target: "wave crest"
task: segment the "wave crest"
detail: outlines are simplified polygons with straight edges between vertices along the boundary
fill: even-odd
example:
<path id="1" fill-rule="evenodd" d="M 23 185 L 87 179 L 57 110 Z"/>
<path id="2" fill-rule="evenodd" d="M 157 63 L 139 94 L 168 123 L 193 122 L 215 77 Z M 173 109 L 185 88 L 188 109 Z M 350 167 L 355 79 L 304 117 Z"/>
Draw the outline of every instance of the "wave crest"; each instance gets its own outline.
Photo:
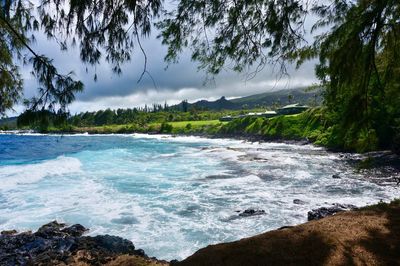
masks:
<path id="1" fill-rule="evenodd" d="M 58 176 L 70 173 L 80 172 L 82 164 L 77 158 L 68 157 L 60 156 L 55 159 L 44 161 L 39 163 L 35 163 L 26 165 L 16 165 L 4 166 L 0 167 L 0 189 L 9 189 L 14 188 L 19 185 L 35 183 L 46 177 L 51 176 Z"/>

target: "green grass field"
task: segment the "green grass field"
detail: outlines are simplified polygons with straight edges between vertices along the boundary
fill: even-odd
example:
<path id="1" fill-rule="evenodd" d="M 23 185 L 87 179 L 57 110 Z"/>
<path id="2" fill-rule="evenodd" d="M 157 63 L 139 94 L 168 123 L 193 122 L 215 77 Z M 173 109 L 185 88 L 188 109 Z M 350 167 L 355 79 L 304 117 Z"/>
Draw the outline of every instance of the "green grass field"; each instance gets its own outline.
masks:
<path id="1" fill-rule="evenodd" d="M 117 125 L 94 126 L 92 127 L 74 127 L 70 128 L 70 131 L 80 133 L 88 132 L 93 134 L 122 133 L 129 133 L 140 132 L 144 133 L 149 132 L 158 132 L 163 124 L 161 123 L 151 123 L 147 125 L 142 127 L 133 124 Z M 217 128 L 227 122 L 221 122 L 218 120 L 202 120 L 200 121 L 185 121 L 171 122 L 165 123 L 172 127 L 171 131 L 165 133 L 181 133 L 200 132 L 207 128 Z M 60 131 L 60 129 L 54 128 L 55 129 L 50 128 L 49 132 L 55 131 Z"/>
<path id="2" fill-rule="evenodd" d="M 211 125 L 216 125 L 221 123 L 225 123 L 226 122 L 221 122 L 218 120 L 202 120 L 200 121 L 184 121 L 172 122 L 167 122 L 175 128 L 181 128 L 185 127 L 189 124 L 194 127 L 198 126 Z M 159 126 L 162 124 L 160 123 L 154 123 L 149 125 L 155 126 Z"/>

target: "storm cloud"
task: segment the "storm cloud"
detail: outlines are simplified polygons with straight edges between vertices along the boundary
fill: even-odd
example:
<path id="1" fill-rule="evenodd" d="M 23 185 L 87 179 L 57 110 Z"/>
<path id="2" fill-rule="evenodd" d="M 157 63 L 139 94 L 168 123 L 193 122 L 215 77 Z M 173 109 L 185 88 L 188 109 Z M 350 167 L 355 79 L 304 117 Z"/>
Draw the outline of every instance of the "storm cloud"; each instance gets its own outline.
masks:
<path id="1" fill-rule="evenodd" d="M 80 60 L 78 48 L 71 48 L 66 52 L 61 52 L 57 44 L 48 40 L 42 35 L 37 35 L 37 41 L 33 46 L 36 51 L 53 59 L 56 66 L 63 74 L 73 70 L 77 78 L 85 84 L 85 91 L 77 95 L 76 101 L 70 107 L 72 113 L 97 110 L 107 108 L 127 108 L 147 104 L 168 102 L 170 104 L 174 104 L 186 99 L 190 101 L 201 99 L 216 99 L 224 96 L 229 98 L 243 96 L 275 90 L 307 86 L 317 82 L 314 73 L 314 62 L 308 62 L 297 70 L 292 66 L 288 66 L 288 76 L 282 76 L 271 66 L 267 66 L 253 78 L 249 80 L 246 73 L 241 74 L 231 71 L 225 71 L 207 82 L 207 77 L 205 73 L 197 69 L 197 63 L 192 61 L 189 50 L 183 52 L 178 63 L 169 65 L 164 62 L 164 58 L 167 48 L 161 45 L 161 41 L 155 38 L 155 34 L 142 41 L 148 60 L 147 69 L 152 78 L 148 75 L 144 75 L 143 79 L 138 83 L 139 78 L 143 70 L 144 62 L 144 57 L 140 50 L 136 49 L 130 62 L 123 65 L 121 76 L 114 74 L 111 70 L 111 66 L 104 61 L 100 65 L 94 66 L 84 65 Z M 24 96 L 28 98 L 35 95 L 38 85 L 29 72 L 29 65 L 23 69 L 25 84 Z M 96 83 L 93 78 L 96 72 L 98 79 Z M 20 111 L 21 106 L 15 110 Z"/>

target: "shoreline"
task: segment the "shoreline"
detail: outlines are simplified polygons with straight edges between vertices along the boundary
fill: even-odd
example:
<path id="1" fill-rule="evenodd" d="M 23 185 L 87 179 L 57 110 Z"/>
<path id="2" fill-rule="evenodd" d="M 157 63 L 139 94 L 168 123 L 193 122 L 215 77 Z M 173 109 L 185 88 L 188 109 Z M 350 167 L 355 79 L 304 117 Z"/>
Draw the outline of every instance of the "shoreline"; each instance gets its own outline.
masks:
<path id="1" fill-rule="evenodd" d="M 378 179 L 382 177 L 391 179 L 391 182 L 399 185 L 400 181 L 400 156 L 392 151 L 388 150 L 378 150 L 364 153 L 360 153 L 339 149 L 334 149 L 318 145 L 307 139 L 300 139 L 274 138 L 251 134 L 227 134 L 219 133 L 215 134 L 199 133 L 191 133 L 187 134 L 183 133 L 177 134 L 172 134 L 156 132 L 149 132 L 145 133 L 137 132 L 112 133 L 106 132 L 88 132 L 66 131 L 53 131 L 44 133 L 42 132 L 31 130 L 19 130 L 17 131 L 0 131 L 0 136 L 3 134 L 20 135 L 45 136 L 117 136 L 132 136 L 137 135 L 169 137 L 169 138 L 182 137 L 195 137 L 216 140 L 214 139 L 244 141 L 252 143 L 279 143 L 291 145 L 311 145 L 315 147 L 321 148 L 327 151 L 335 154 L 339 154 L 348 165 L 360 172 L 365 172 L 362 174 L 370 176 L 371 179 Z M 378 178 L 373 178 L 373 175 L 378 176 Z"/>
<path id="2" fill-rule="evenodd" d="M 304 265 L 398 265 L 400 258 L 400 218 L 398 214 L 400 210 L 400 200 L 363 207 L 358 210 L 343 212 L 317 220 L 290 227 L 284 227 L 266 232 L 255 236 L 228 243 L 224 243 L 208 246 L 199 250 L 184 260 L 175 264 L 179 266 L 200 265 L 230 266 L 249 265 Z"/>
<path id="3" fill-rule="evenodd" d="M 258 256 L 257 246 L 253 245 L 252 248 L 256 250 L 252 251 L 251 247 L 250 250 L 247 243 L 247 239 L 254 239 L 255 242 L 259 238 L 266 240 L 262 236 L 267 233 L 269 239 L 271 234 L 272 235 L 278 234 L 278 236 L 273 236 L 276 238 L 280 237 L 281 231 L 285 231 L 286 237 L 291 237 L 296 238 L 296 234 L 298 233 L 298 228 L 303 228 L 305 224 L 314 223 L 316 222 L 310 222 L 294 226 L 285 227 L 277 230 L 273 230 L 266 233 L 264 233 L 248 238 L 233 242 L 214 245 L 202 249 L 198 251 L 193 255 L 186 259 L 181 262 L 173 261 L 170 263 L 173 265 L 177 264 L 178 265 L 201 265 L 201 263 L 197 260 L 208 261 L 203 256 L 209 257 L 213 259 L 211 266 L 212 265 L 235 265 L 235 261 L 239 261 L 245 257 L 256 257 Z M 130 263 L 134 260 L 138 260 L 142 263 L 147 263 L 145 264 L 137 264 L 140 265 L 168 265 L 168 262 L 164 261 L 159 261 L 154 258 L 147 258 L 142 256 L 136 257 L 132 257 L 131 254 L 122 252 L 117 254 L 107 255 L 107 260 L 105 265 L 116 265 L 126 263 Z M 106 256 L 102 252 L 98 253 L 95 248 L 94 253 L 95 251 L 95 255 L 91 254 L 92 251 L 85 251 L 77 253 L 70 257 L 71 261 L 75 263 L 75 259 L 80 260 L 88 260 L 88 257 L 97 258 L 92 256 Z M 223 246 L 223 250 L 227 250 L 227 254 L 229 254 L 228 258 L 223 257 L 222 261 L 231 259 L 233 263 L 229 264 L 222 264 L 217 260 L 221 259 L 219 255 L 214 253 L 214 249 L 216 246 L 218 250 L 221 245 Z M 233 254 L 231 249 L 232 245 L 235 246 L 234 250 L 238 249 L 237 243 L 239 243 L 239 249 L 246 250 L 246 252 L 242 252 L 239 258 L 235 257 L 235 254 Z M 381 156 L 383 159 L 381 160 L 386 160 L 390 154 L 382 152 L 378 153 L 372 154 L 369 155 L 377 157 Z M 383 214 L 380 211 L 374 218 L 381 219 Z M 4 235 L 12 237 L 13 233 L 9 234 L 6 231 Z M 380 223 L 378 227 L 382 229 L 384 225 Z M 334 217 L 342 217 L 342 214 L 338 214 Z M 267 256 L 271 255 L 270 253 L 266 253 L 262 256 Z M 362 208 L 361 212 L 362 210 L 370 208 L 374 208 L 370 206 L 371 207 Z M 335 222 L 337 226 L 341 226 L 339 222 Z M 98 257 L 96 262 L 102 262 L 101 261 Z M 250 141 L 252 140 L 246 139 L 239 139 L 242 140 Z M 163 135 L 170 136 L 173 140 L 173 135 Z M 207 138 L 204 136 L 196 136 L 198 137 Z M 44 252 L 47 252 L 49 250 L 44 249 Z M 189 137 L 195 135 L 185 135 Z M 119 134 L 122 135 L 131 135 L 129 134 Z M 98 134 L 99 136 L 103 136 L 103 134 Z M 370 216 L 363 216 L 364 218 L 367 217 L 368 218 Z M 206 263 L 205 263 L 203 265 L 211 265 Z M 1 238 L 5 240 L 5 236 Z M 225 253 L 223 251 L 222 254 L 224 256 Z M 195 258 L 194 262 L 190 262 Z M 22 233 L 26 236 L 28 234 Z M 0 252 L 2 247 L 0 245 Z M 396 203 L 397 205 L 400 205 L 399 203 Z M 373 205 L 378 207 L 379 205 Z M 64 228 L 60 229 L 64 231 Z M 273 233 L 277 231 L 279 233 Z M 93 247 L 89 245 L 91 249 Z M 115 264 L 109 264 L 113 262 Z M 53 134 L 47 134 L 50 135 L 55 135 Z M 180 136 L 185 136 L 183 135 L 177 135 Z M 258 141 L 253 141 L 254 142 L 260 142 Z M 54 234 L 57 236 L 58 233 Z M 308 142 L 304 144 L 309 144 Z M 361 156 L 360 154 L 356 156 Z M 87 265 L 92 265 L 91 263 Z"/>
<path id="4" fill-rule="evenodd" d="M 389 203 L 380 203 L 353 210 L 344 210 L 328 214 L 323 217 L 314 218 L 305 223 L 292 226 L 286 226 L 232 242 L 227 242 L 211 245 L 200 249 L 188 257 L 180 261 L 175 260 L 167 261 L 147 256 L 144 250 L 134 248 L 134 243 L 121 237 L 107 235 L 85 236 L 88 229 L 79 224 L 69 226 L 54 221 L 42 226 L 35 232 L 18 232 L 14 230 L 2 231 L 0 237 L 0 264 L 5 265 L 25 264 L 44 265 L 107 265 L 111 266 L 122 265 L 157 266 L 178 265 L 219 265 L 223 266 L 248 265 L 264 265 L 268 260 L 268 265 L 318 265 L 326 264 L 333 265 L 349 264 L 349 257 L 353 264 L 393 265 L 400 260 L 400 240 L 397 236 L 400 232 L 400 200 L 394 200 Z"/>

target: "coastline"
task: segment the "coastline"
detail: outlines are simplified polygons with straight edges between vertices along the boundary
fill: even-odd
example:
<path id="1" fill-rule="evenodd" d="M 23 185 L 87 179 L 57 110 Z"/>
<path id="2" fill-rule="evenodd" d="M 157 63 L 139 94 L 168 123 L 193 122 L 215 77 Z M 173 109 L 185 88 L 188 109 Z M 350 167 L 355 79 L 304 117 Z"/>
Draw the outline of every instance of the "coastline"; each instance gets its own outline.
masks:
<path id="1" fill-rule="evenodd" d="M 271 137 L 253 134 L 237 133 L 217 133 L 211 134 L 203 132 L 199 133 L 180 133 L 176 134 L 156 132 L 146 132 L 144 133 L 135 131 L 118 133 L 90 131 L 85 132 L 79 131 L 69 131 L 55 130 L 47 132 L 43 132 L 32 130 L 15 130 L 13 131 L 0 131 L 0 134 L 31 135 L 77 136 L 128 136 L 132 135 L 137 136 L 159 136 L 168 138 L 183 137 L 196 137 L 208 139 L 238 140 L 253 143 L 281 143 L 291 145 L 310 145 L 324 149 L 329 152 L 338 154 L 344 159 L 346 163 L 350 165 L 358 171 L 363 173 L 371 179 L 380 182 L 383 180 L 396 184 L 400 181 L 400 156 L 392 151 L 388 150 L 379 150 L 363 153 L 328 147 L 321 145 L 315 143 L 306 138 L 293 138 Z"/>
<path id="2" fill-rule="evenodd" d="M 231 243 L 228 243 L 224 244 L 218 244 L 221 245 L 228 245 L 223 247 L 224 250 L 228 250 L 228 257 L 232 257 L 232 262 L 234 264 L 218 264 L 219 257 L 216 255 L 211 255 L 214 253 L 213 248 L 214 246 L 209 247 L 205 249 L 202 249 L 193 255 L 195 257 L 189 257 L 186 261 L 186 259 L 182 261 L 183 265 L 202 265 L 202 264 L 196 260 L 203 260 L 202 256 L 205 254 L 206 258 L 213 257 L 213 263 L 211 264 L 206 264 L 210 262 L 209 261 L 203 265 L 235 265 L 233 262 L 237 260 L 238 262 L 241 258 L 245 258 L 247 256 L 256 256 L 258 253 L 257 249 L 253 250 L 255 251 L 248 250 L 248 247 L 247 247 L 247 251 L 245 251 L 241 256 L 240 254 L 241 257 L 236 259 L 234 254 L 229 253 L 232 246 L 230 245 L 236 246 L 232 249 L 236 251 L 238 247 Z M 119 253 L 116 255 L 111 255 L 112 259 L 106 263 L 116 263 L 114 264 L 106 264 L 109 265 L 131 265 L 128 263 L 132 263 L 133 260 L 140 260 L 140 263 L 145 263 L 144 265 L 168 265 L 167 262 L 163 261 L 159 261 L 155 259 L 151 259 L 147 260 L 146 256 L 143 262 L 141 257 L 139 256 L 140 258 L 135 257 L 131 257 L 132 254 L 121 252 L 123 253 Z M 287 235 L 284 237 L 288 238 L 296 236 L 298 233 L 296 228 L 298 228 L 302 226 L 303 225 L 297 225 L 299 226 L 289 227 L 284 228 L 286 229 L 278 230 L 274 230 L 269 232 L 282 231 L 288 231 Z M 260 140 L 256 139 L 250 140 L 242 136 L 238 136 L 241 138 L 236 138 L 236 139 L 249 141 L 252 142 L 259 142 Z M 256 239 L 260 238 L 264 239 L 262 237 L 265 233 L 251 237 L 247 239 Z M 380 217 L 383 215 L 387 215 L 381 212 L 377 212 L 375 217 Z M 75 254 L 73 255 L 74 259 L 75 259 L 74 255 L 80 257 L 76 259 L 82 259 L 82 252 L 78 253 L 80 254 Z M 239 249 L 244 240 L 240 240 L 232 243 L 235 243 L 239 242 L 240 244 Z M 380 224 L 379 225 L 379 230 L 383 230 L 384 225 Z M 93 255 L 87 254 L 84 251 L 84 256 L 89 256 L 93 258 L 94 258 Z M 267 258 L 269 258 L 265 256 L 270 256 L 268 252 L 267 254 L 263 254 L 263 259 Z M 179 265 L 179 262 L 174 261 L 173 260 L 172 265 L 177 264 Z M 191 134 L 189 135 L 184 135 L 182 134 L 178 136 L 195 136 Z M 173 138 L 173 135 L 167 135 L 163 134 L 163 136 L 168 136 L 172 138 Z M 196 135 L 199 137 L 205 137 L 207 136 L 201 135 Z M 253 245 L 255 246 L 250 246 L 254 249 L 258 245 Z M 337 217 L 341 217 L 342 214 L 337 214 Z M 299 144 L 296 142 L 291 141 L 290 143 L 292 144 L 294 143 Z M 101 253 L 99 258 L 101 259 L 103 255 Z M 99 134 L 99 136 L 103 136 L 105 134 Z M 309 143 L 304 143 L 304 142 L 300 144 L 311 144 Z M 249 245 L 247 244 L 243 244 L 245 247 Z M 75 264 L 77 265 L 87 265 L 85 264 Z M 224 256 L 223 261 L 227 260 Z M 129 134 L 120 134 L 123 135 L 131 135 Z M 277 236 L 275 237 L 279 238 L 282 236 Z M 46 248 L 43 252 L 47 252 Z M 110 259 L 110 255 L 106 258 Z M 193 263 L 192 259 L 194 258 L 195 260 Z M 76 261 L 72 261 L 73 263 L 77 263 Z M 217 138 L 217 135 L 212 138 Z M 297 265 L 301 265 L 301 261 L 300 264 L 296 263 Z M 273 235 L 276 233 L 269 233 Z M 269 234 L 268 236 L 268 240 L 270 238 Z M 283 255 L 287 255 L 285 252 Z M 364 218 L 368 216 L 363 216 Z M 185 264 L 185 263 L 189 263 L 190 264 Z M 93 265 L 91 264 L 86 264 L 89 265 Z M 354 212 L 350 212 L 348 213 L 352 213 Z M 384 219 L 383 222 L 381 223 L 384 223 Z M 140 264 L 137 265 L 143 265 L 141 264 Z M 394 203 L 397 204 L 396 207 L 398 203 Z M 372 208 L 374 207 L 369 207 Z M 310 222 L 313 223 L 315 222 Z M 305 223 L 308 224 L 310 223 Z M 297 247 L 299 246 L 294 246 Z M 255 252 L 256 254 L 253 253 Z"/>
<path id="3" fill-rule="evenodd" d="M 233 266 L 240 265 L 372 265 L 398 265 L 400 258 L 400 218 L 398 214 L 400 210 L 400 201 L 394 201 L 389 204 L 382 203 L 352 211 L 344 212 L 318 220 L 291 227 L 285 227 L 234 242 L 211 245 L 198 251 L 186 259 L 176 264 L 181 266 L 192 265 L 211 265 L 222 266 L 229 265 Z"/>
<path id="4" fill-rule="evenodd" d="M 236 241 L 207 246 L 197 251 L 192 255 L 181 261 L 174 260 L 169 262 L 148 257 L 142 249 L 136 249 L 133 243 L 123 238 L 106 235 L 101 235 L 92 237 L 83 235 L 88 230 L 80 225 L 67 226 L 54 221 L 42 226 L 35 233 L 27 232 L 18 233 L 14 230 L 2 231 L 0 237 L 0 264 L 5 265 L 25 264 L 36 265 L 110 265 L 137 265 L 141 266 L 170 265 L 219 265 L 223 266 L 248 265 L 311 265 L 396 265 L 400 260 L 400 218 L 398 214 L 400 210 L 400 200 L 395 200 L 390 203 L 380 203 L 355 210 L 342 212 L 294 226 L 286 226 Z"/>

